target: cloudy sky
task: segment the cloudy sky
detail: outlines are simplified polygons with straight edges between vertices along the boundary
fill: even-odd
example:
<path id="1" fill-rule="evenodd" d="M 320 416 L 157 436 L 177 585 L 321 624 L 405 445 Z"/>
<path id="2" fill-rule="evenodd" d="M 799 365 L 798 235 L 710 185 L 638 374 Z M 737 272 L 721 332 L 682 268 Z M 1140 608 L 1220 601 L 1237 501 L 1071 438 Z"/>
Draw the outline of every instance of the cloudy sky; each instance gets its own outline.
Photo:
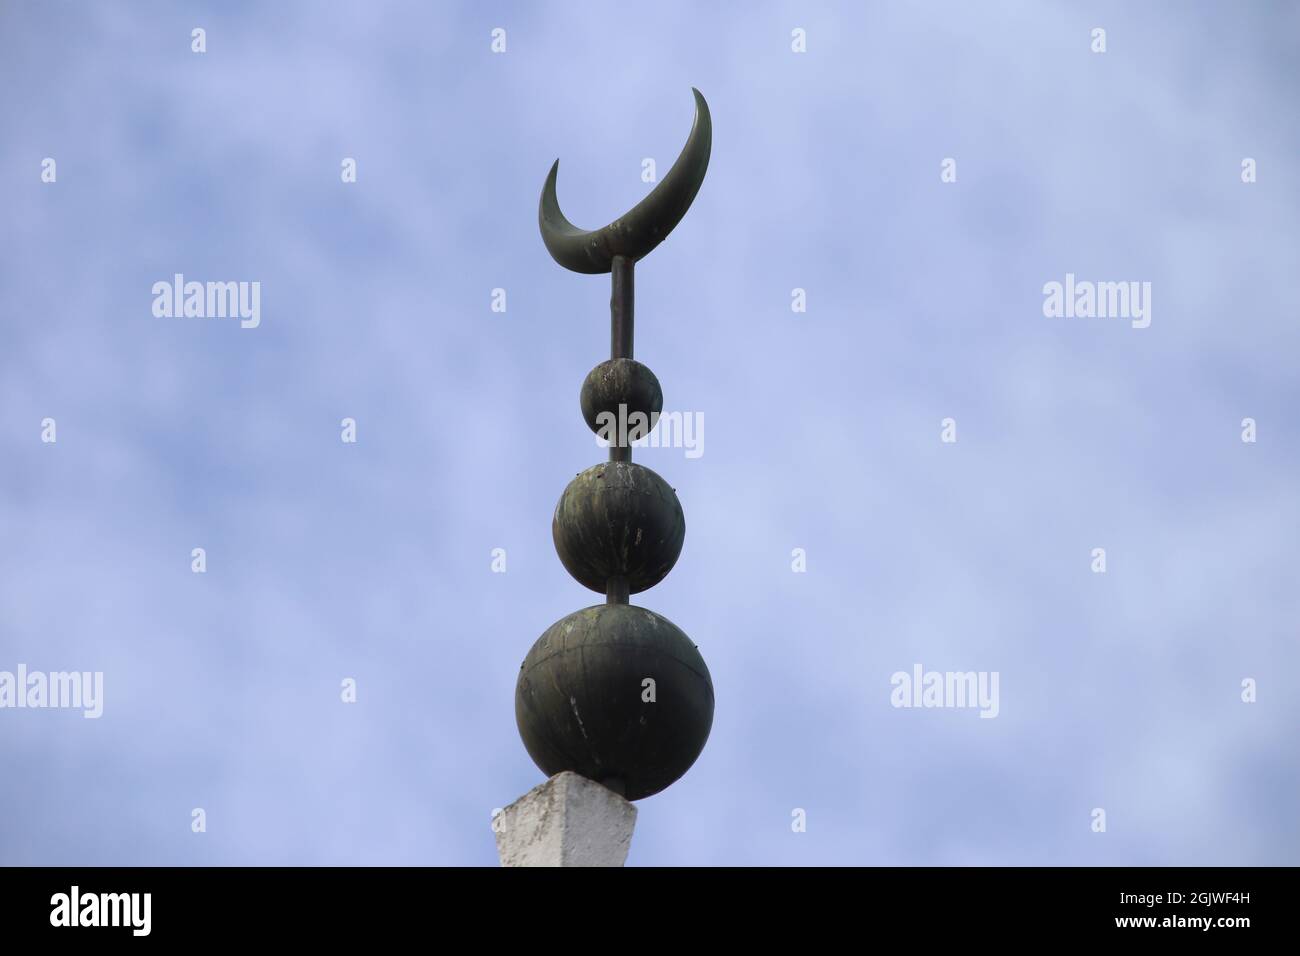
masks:
<path id="1" fill-rule="evenodd" d="M 1294 864 L 1300 861 L 1300 695 L 1298 328 L 1300 153 L 1295 5 L 1207 3 L 434 4 L 6 3 L 0 12 L 0 523 L 0 671 L 103 671 L 103 717 L 52 709 L 0 709 L 0 862 L 23 864 L 496 864 L 490 814 L 542 780 L 519 741 L 512 708 L 518 663 L 547 625 L 599 599 L 567 576 L 550 543 L 550 514 L 568 479 L 604 457 L 579 415 L 578 386 L 608 351 L 608 278 L 567 273 L 547 256 L 536 229 L 537 194 L 556 156 L 563 209 L 580 226 L 601 226 L 644 196 L 643 159 L 666 171 L 687 136 L 695 85 L 711 104 L 715 138 L 707 181 L 678 231 L 637 268 L 637 356 L 659 375 L 667 408 L 704 417 L 703 455 L 662 447 L 636 453 L 678 490 L 688 522 L 683 557 L 663 584 L 634 598 L 690 634 L 711 668 L 718 705 L 709 745 L 681 782 L 642 803 L 629 864 Z M 152 286 L 179 273 L 192 280 L 260 282 L 261 322 L 154 316 Z M 998 673 L 999 711 L 893 708 L 891 674 L 924 669 Z M 1150 283 L 1150 320 L 1045 317 L 1044 284 L 1078 280 Z M 357 420 L 357 443 L 340 441 L 342 418 Z"/>

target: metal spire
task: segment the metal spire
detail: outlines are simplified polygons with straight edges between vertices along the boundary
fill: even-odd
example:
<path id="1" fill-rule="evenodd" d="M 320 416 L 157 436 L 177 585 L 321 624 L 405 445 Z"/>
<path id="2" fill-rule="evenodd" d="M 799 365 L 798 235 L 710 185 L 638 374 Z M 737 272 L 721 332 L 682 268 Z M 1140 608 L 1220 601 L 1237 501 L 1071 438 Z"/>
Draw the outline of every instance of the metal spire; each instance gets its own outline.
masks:
<path id="1" fill-rule="evenodd" d="M 539 206 L 539 226 L 545 246 L 558 264 L 578 273 L 611 275 L 611 358 L 592 369 L 581 389 L 579 404 L 590 428 L 611 438 L 609 461 L 583 471 L 567 486 L 553 514 L 553 539 L 562 564 L 579 583 L 606 596 L 606 603 L 576 611 L 550 627 L 535 643 L 522 664 L 515 693 L 516 722 L 529 756 L 548 777 L 570 770 L 634 800 L 657 793 L 682 777 L 702 751 L 712 725 L 714 694 L 708 670 L 695 645 L 665 617 L 629 603 L 630 595 L 648 589 L 668 575 L 681 552 L 686 527 L 676 492 L 655 472 L 631 461 L 631 442 L 652 430 L 662 409 L 662 391 L 652 371 L 634 359 L 634 265 L 664 240 L 688 210 L 703 181 L 711 150 L 712 128 L 707 102 L 695 89 L 695 121 L 683 151 L 667 175 L 646 198 L 624 216 L 595 231 L 578 230 L 561 213 L 555 191 L 558 159 L 546 179 Z"/>

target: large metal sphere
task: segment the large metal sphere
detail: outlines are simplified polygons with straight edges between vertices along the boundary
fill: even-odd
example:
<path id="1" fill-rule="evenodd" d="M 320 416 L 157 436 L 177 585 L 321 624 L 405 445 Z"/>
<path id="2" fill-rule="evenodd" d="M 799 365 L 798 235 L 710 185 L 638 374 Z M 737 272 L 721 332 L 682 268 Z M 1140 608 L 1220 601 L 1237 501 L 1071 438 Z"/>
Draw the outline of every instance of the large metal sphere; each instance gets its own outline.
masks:
<path id="1" fill-rule="evenodd" d="M 547 776 L 568 770 L 620 790 L 627 799 L 636 800 L 661 791 L 683 776 L 700 754 L 710 733 L 714 708 L 713 686 L 704 660 L 685 634 L 665 618 L 642 607 L 607 603 L 577 611 L 554 624 L 537 640 L 522 664 L 515 693 L 516 720 L 523 743 L 532 759 Z"/>
<path id="2" fill-rule="evenodd" d="M 662 409 L 663 399 L 660 384 L 651 370 L 643 364 L 628 358 L 616 358 L 600 363 L 588 374 L 581 388 L 580 403 L 583 416 L 592 431 L 603 435 L 617 446 L 619 421 L 627 421 L 627 440 L 634 441 L 645 436 L 655 427 Z M 638 412 L 646 416 L 646 422 L 629 422 L 626 417 Z M 608 417 L 603 423 L 599 417 L 603 412 L 614 415 L 612 427 Z M 624 406 L 623 416 L 620 420 L 620 405 Z"/>
<path id="3" fill-rule="evenodd" d="M 553 517 L 553 540 L 562 563 L 573 577 L 588 588 L 605 594 L 610 578 L 627 578 L 628 593 L 637 593 L 655 585 L 667 575 L 679 557 L 684 540 L 685 524 L 682 508 L 673 489 L 651 469 L 629 462 L 606 462 L 583 471 L 564 490 Z"/>

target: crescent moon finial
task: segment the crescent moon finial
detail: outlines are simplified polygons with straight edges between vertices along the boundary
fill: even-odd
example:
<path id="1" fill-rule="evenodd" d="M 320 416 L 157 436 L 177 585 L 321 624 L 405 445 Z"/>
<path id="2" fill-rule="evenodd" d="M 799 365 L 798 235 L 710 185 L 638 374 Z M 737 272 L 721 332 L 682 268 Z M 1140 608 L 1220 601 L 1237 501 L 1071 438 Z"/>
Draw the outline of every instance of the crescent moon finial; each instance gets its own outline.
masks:
<path id="1" fill-rule="evenodd" d="M 676 162 L 652 192 L 626 214 L 598 230 L 589 231 L 576 228 L 562 213 L 555 193 L 559 160 L 552 166 L 542 192 L 539 207 L 539 227 L 547 249 L 558 264 L 572 271 L 588 274 L 610 273 L 613 257 L 620 256 L 636 261 L 645 256 L 664 240 L 689 209 L 704 179 L 711 152 L 712 126 L 708 105 L 700 92 L 692 87 L 695 100 L 695 117 L 688 139 Z"/>

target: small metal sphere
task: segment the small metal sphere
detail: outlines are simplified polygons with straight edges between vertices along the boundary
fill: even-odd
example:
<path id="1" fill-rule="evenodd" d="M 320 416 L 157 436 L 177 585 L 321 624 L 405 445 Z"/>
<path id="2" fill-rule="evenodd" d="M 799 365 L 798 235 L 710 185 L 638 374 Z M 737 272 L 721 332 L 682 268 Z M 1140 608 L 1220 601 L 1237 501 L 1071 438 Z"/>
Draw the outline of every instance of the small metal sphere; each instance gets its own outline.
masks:
<path id="1" fill-rule="evenodd" d="M 648 367 L 630 358 L 616 358 L 598 364 L 585 379 L 580 392 L 580 403 L 583 416 L 592 431 L 602 435 L 617 445 L 619 422 L 626 422 L 627 440 L 634 441 L 648 434 L 656 425 L 663 406 L 662 390 L 656 377 Z M 645 415 L 645 421 L 627 419 L 634 413 Z M 620 419 L 620 405 L 625 409 Z"/>
<path id="2" fill-rule="evenodd" d="M 605 462 L 586 470 L 569 483 L 556 506 L 552 527 L 554 543 L 562 564 L 577 581 L 591 589 L 604 594 L 611 578 L 625 578 L 630 594 L 653 587 L 669 573 L 681 553 L 686 521 L 675 491 L 652 470 L 631 462 Z"/>
<path id="3" fill-rule="evenodd" d="M 551 626 L 535 643 L 522 664 L 514 696 L 517 726 L 529 755 L 546 776 L 569 770 L 618 790 L 630 801 L 660 792 L 685 774 L 701 753 L 711 730 L 715 696 L 705 661 L 684 633 L 664 617 L 644 608 L 622 604 L 604 604 L 574 612 Z"/>

